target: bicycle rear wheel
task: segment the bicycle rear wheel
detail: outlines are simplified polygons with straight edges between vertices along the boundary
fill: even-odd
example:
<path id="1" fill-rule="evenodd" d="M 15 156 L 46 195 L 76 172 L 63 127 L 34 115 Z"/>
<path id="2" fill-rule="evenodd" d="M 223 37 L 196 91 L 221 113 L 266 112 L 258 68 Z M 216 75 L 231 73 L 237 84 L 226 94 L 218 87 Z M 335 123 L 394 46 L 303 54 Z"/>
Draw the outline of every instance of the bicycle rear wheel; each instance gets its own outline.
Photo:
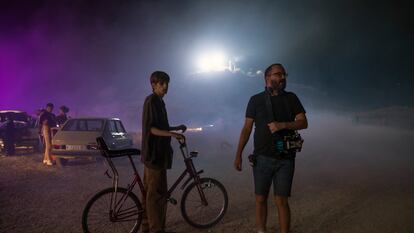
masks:
<path id="1" fill-rule="evenodd" d="M 114 192 L 114 188 L 108 188 L 101 191 L 91 198 L 84 209 L 82 217 L 82 224 L 83 232 L 88 233 L 123 232 L 134 233 L 138 231 L 142 220 L 143 209 L 139 200 L 134 193 L 130 192 L 128 193 L 126 188 L 117 188 L 116 198 L 117 202 L 116 214 L 111 215 L 110 212 L 111 197 Z"/>
<path id="2" fill-rule="evenodd" d="M 181 211 L 184 219 L 192 226 L 198 228 L 207 228 L 211 227 L 219 222 L 224 216 L 226 212 L 228 205 L 228 198 L 227 193 L 223 185 L 218 181 L 214 179 L 210 178 L 201 178 L 199 183 L 200 187 L 204 194 L 207 201 L 207 205 L 203 205 L 200 194 L 197 187 L 198 183 L 194 182 L 187 187 L 184 192 L 181 202 Z"/>

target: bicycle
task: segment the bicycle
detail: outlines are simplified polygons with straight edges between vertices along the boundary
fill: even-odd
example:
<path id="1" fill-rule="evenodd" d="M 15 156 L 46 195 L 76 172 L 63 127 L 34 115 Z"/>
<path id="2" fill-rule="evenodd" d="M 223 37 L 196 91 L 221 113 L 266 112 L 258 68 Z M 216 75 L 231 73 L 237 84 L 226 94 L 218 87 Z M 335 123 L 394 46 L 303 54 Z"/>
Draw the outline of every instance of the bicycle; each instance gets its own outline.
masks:
<path id="1" fill-rule="evenodd" d="M 146 194 L 143 183 L 134 164 L 131 156 L 140 154 L 139 149 L 113 150 L 109 150 L 103 138 L 99 137 L 97 142 L 102 154 L 105 158 L 112 171 L 112 187 L 103 190 L 94 195 L 88 202 L 83 210 L 82 219 L 82 228 L 85 233 L 98 232 L 136 232 L 139 230 L 144 212 L 140 200 L 133 192 L 133 188 L 137 183 L 144 199 Z M 211 178 L 201 178 L 200 175 L 204 170 L 197 171 L 193 163 L 192 159 L 198 156 L 198 152 L 194 151 L 188 153 L 188 150 L 185 139 L 179 140 L 180 150 L 183 156 L 186 168 L 169 189 L 166 195 L 166 199 L 172 204 L 177 204 L 177 201 L 170 196 L 176 188 L 186 176 L 188 174 L 188 178 L 181 187 L 184 191 L 181 199 L 180 208 L 182 216 L 187 223 L 196 228 L 208 228 L 213 226 L 219 222 L 224 216 L 227 210 L 228 204 L 228 196 L 225 188 L 218 180 Z M 128 156 L 134 172 L 134 179 L 126 188 L 118 187 L 118 182 L 119 176 L 116 168 L 111 158 Z M 101 221 L 95 222 L 95 218 L 101 217 Z M 111 178 L 107 171 L 105 174 Z"/>

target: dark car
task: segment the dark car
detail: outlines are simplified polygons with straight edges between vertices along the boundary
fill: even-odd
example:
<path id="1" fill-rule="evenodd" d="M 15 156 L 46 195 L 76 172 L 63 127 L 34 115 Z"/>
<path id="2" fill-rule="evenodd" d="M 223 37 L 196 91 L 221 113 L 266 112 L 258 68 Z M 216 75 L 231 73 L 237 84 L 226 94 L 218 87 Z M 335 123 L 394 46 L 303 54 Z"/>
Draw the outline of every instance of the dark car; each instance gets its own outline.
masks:
<path id="1" fill-rule="evenodd" d="M 11 110 L 4 110 L 0 112 L 0 151 L 3 152 L 4 150 L 4 145 L 3 138 L 5 133 L 4 124 L 7 119 L 13 119 L 15 127 L 14 139 L 16 147 L 30 147 L 35 151 L 39 151 L 40 147 L 39 139 L 38 134 L 38 130 L 35 126 L 35 122 L 30 115 L 23 111 Z"/>

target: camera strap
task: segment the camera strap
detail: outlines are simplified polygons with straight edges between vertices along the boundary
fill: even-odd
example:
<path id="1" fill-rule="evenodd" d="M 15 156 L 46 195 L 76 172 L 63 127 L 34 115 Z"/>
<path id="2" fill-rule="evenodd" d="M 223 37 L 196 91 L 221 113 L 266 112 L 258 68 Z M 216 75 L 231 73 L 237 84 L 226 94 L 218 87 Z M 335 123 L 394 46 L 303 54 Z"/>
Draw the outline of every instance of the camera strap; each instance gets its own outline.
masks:
<path id="1" fill-rule="evenodd" d="M 265 102 L 267 114 L 268 122 L 269 123 L 276 121 L 273 110 L 273 104 L 272 106 L 271 98 L 272 88 L 268 87 L 266 87 L 265 92 Z M 284 97 L 282 97 L 282 101 L 287 111 L 289 117 L 292 116 L 292 110 L 288 103 L 287 104 L 287 99 Z M 294 115 L 293 117 L 295 117 Z"/>
<path id="2" fill-rule="evenodd" d="M 266 87 L 265 90 L 265 102 L 267 113 L 268 123 L 275 121 L 274 114 L 272 106 L 271 99 L 272 88 L 268 87 Z"/>
<path id="3" fill-rule="evenodd" d="M 283 142 L 280 138 L 280 135 L 276 132 L 272 134 L 273 139 L 275 140 L 272 144 L 272 150 L 275 151 L 282 151 L 286 152 L 288 150 L 292 149 L 296 151 L 300 151 L 302 147 L 303 140 L 296 130 L 295 129 L 295 134 L 291 137 L 284 137 Z M 271 101 L 271 97 L 272 89 L 268 87 L 266 87 L 265 94 L 265 101 L 267 113 L 268 123 L 272 122 L 276 120 L 274 115 L 273 108 Z M 281 97 L 283 98 L 282 100 L 284 104 L 289 115 L 290 116 L 292 116 L 292 110 L 286 100 L 285 97 Z"/>

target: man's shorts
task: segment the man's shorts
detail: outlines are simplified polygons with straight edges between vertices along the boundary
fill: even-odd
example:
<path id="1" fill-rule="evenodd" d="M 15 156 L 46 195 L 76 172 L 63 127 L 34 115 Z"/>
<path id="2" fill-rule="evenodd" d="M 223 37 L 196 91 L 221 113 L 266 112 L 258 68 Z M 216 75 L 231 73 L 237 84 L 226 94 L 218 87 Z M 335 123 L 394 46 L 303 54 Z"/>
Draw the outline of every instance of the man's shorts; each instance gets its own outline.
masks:
<path id="1" fill-rule="evenodd" d="M 291 193 L 291 190 L 294 172 L 295 164 L 295 159 L 281 159 L 271 158 L 266 156 L 260 155 L 256 155 L 256 162 L 254 167 L 253 165 L 253 170 L 255 189 L 255 194 L 267 196 L 269 192 L 271 184 L 273 184 L 274 195 L 289 197 Z"/>

